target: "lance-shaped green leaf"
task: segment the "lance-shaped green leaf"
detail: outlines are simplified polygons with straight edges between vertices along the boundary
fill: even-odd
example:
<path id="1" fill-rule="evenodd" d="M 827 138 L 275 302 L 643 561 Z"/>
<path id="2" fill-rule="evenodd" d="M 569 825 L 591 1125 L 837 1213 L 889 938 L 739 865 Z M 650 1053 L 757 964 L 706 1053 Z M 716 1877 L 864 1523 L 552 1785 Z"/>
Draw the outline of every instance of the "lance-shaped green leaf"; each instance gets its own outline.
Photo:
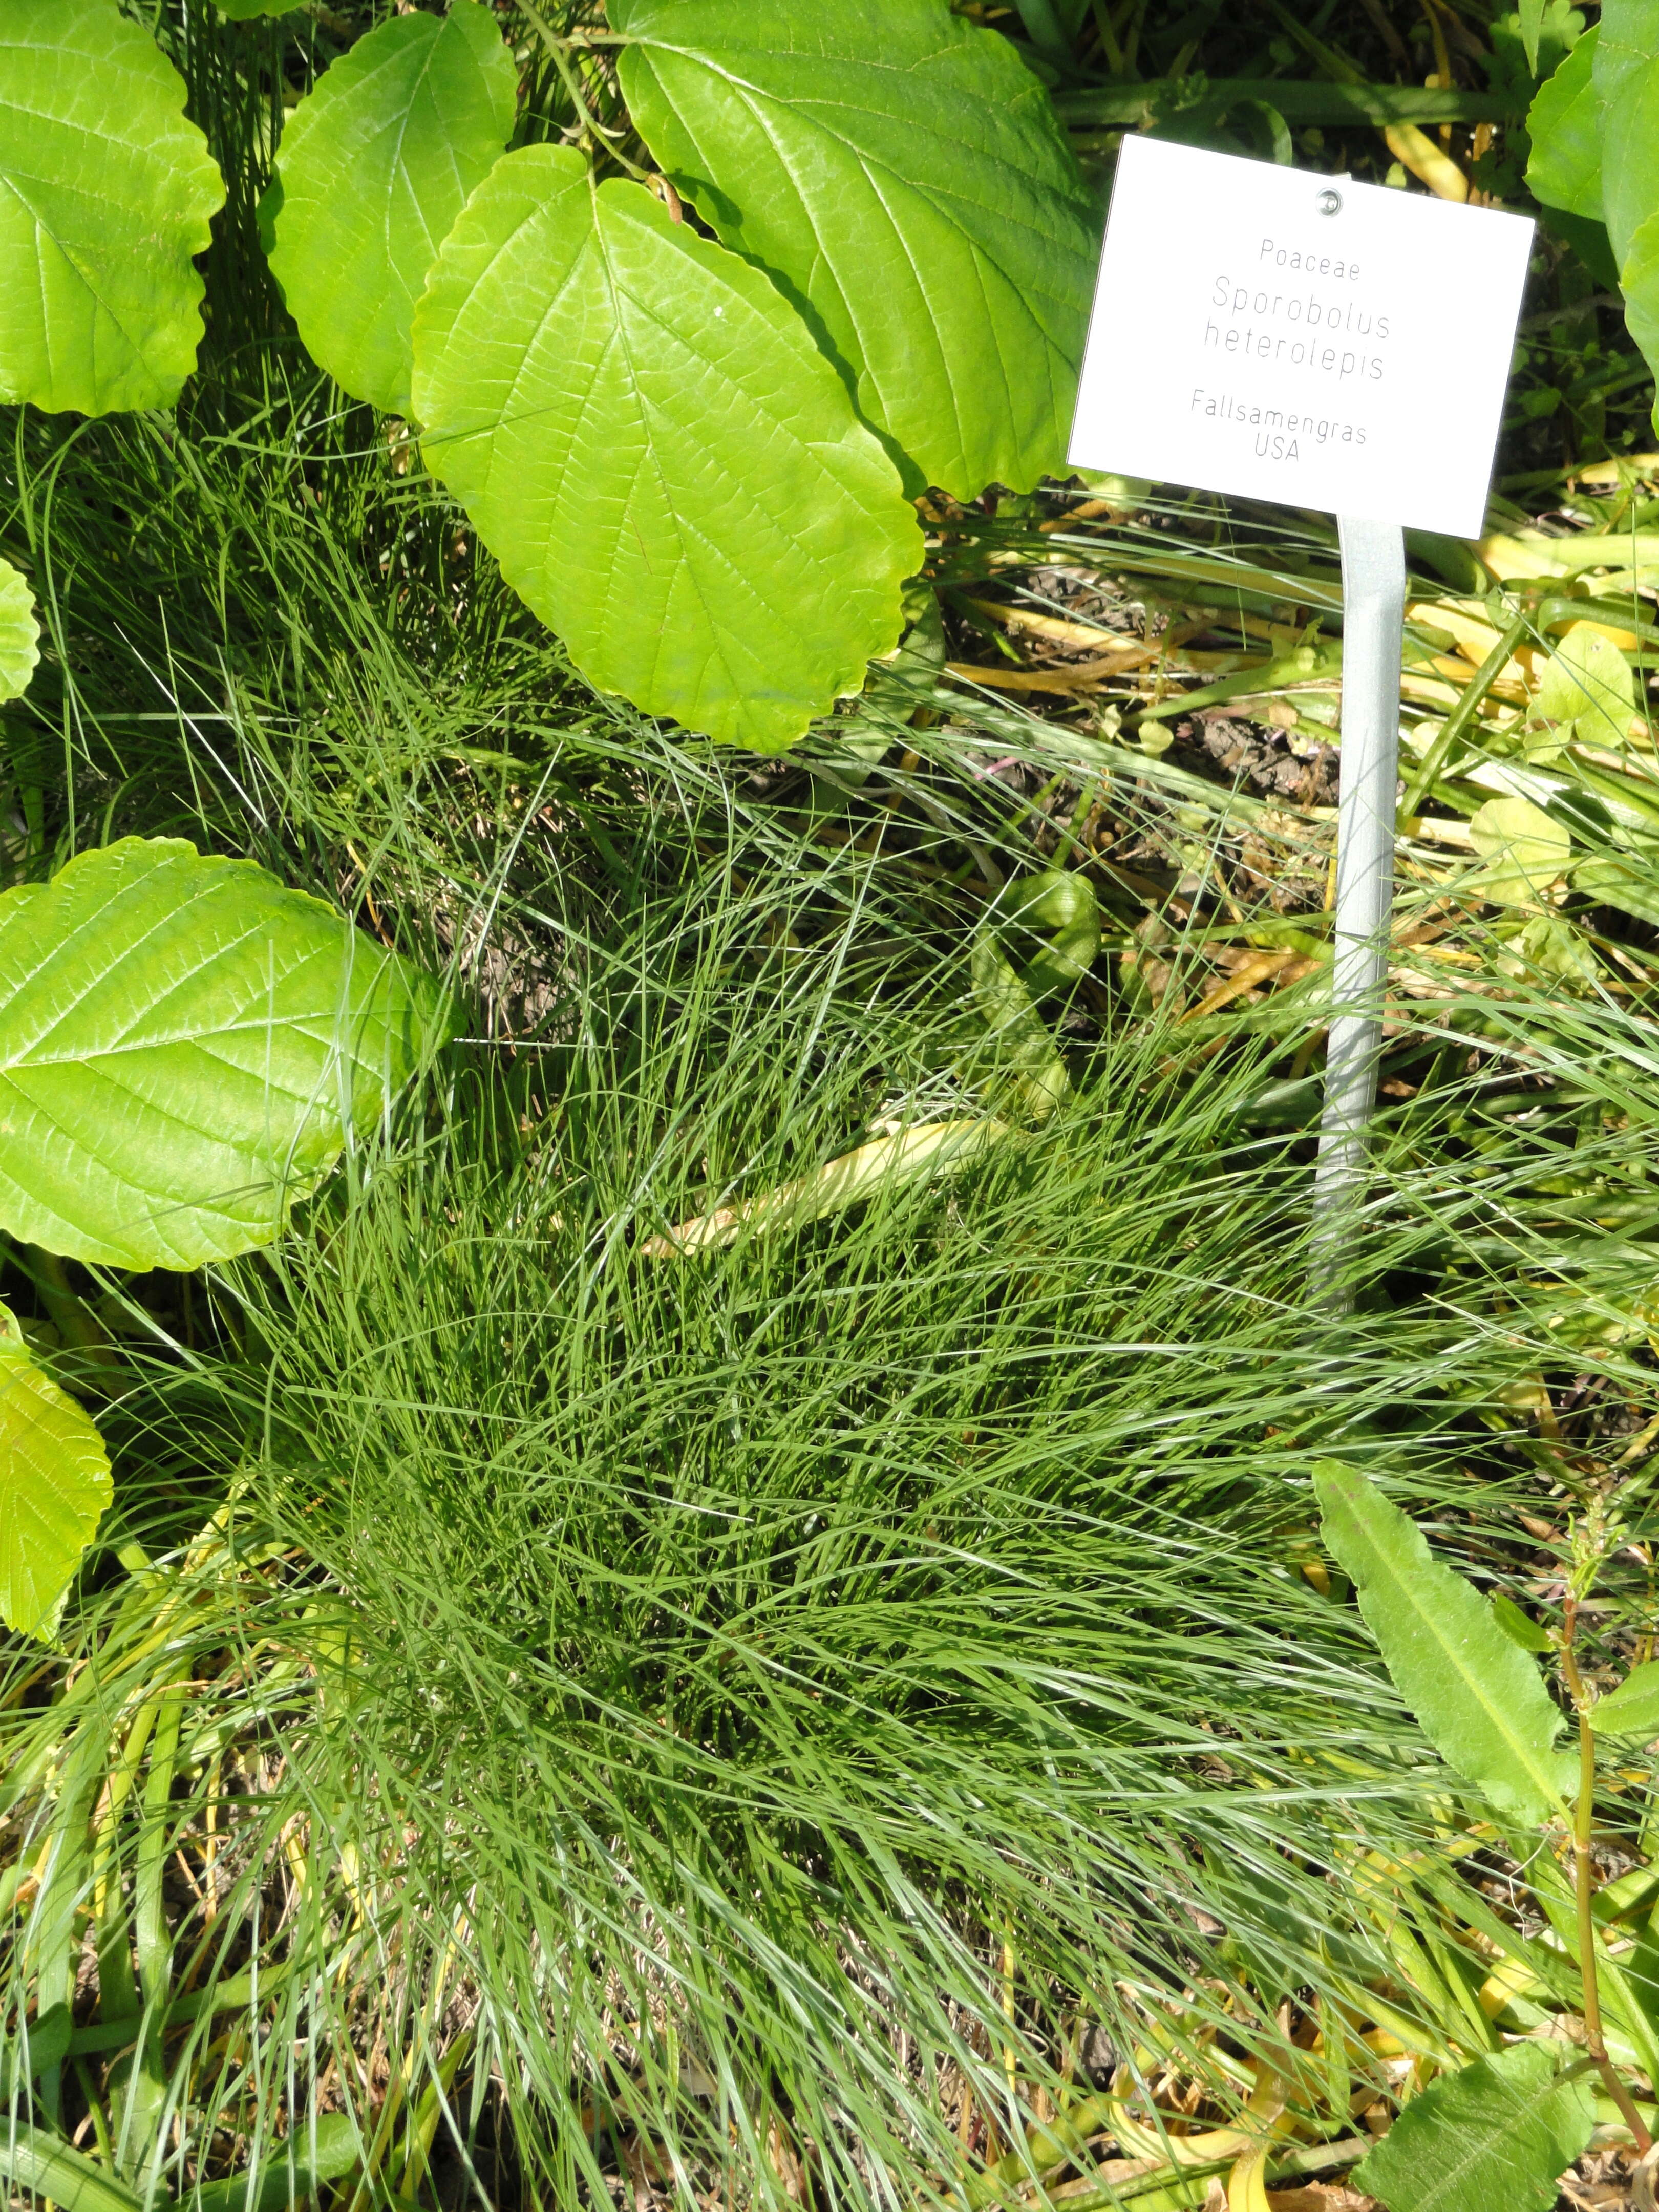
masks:
<path id="1" fill-rule="evenodd" d="M 854 379 L 862 410 L 909 458 L 921 478 L 965 498 L 994 481 L 1021 491 L 1063 464 L 1095 271 L 1099 226 L 1046 94 L 1006 40 L 952 13 L 938 0 L 612 0 L 611 24 L 628 39 L 618 67 L 631 113 L 659 162 L 726 243 L 771 270 Z"/>
<path id="2" fill-rule="evenodd" d="M 1493 1616 L 1503 1632 L 1523 1650 L 1541 1654 L 1548 1653 L 1553 1648 L 1548 1632 L 1523 1612 L 1505 1595 L 1497 1592 L 1491 1600 Z"/>
<path id="3" fill-rule="evenodd" d="M 35 616 L 33 597 L 23 575 L 9 563 L 0 558 L 0 702 L 20 696 L 26 689 L 38 661 L 39 624 Z"/>
<path id="4" fill-rule="evenodd" d="M 0 1229 L 71 1257 L 123 1267 L 188 1268 L 265 1243 L 339 1155 L 348 1123 L 369 1123 L 410 1072 L 422 1030 L 437 1017 L 432 989 L 319 901 L 287 889 L 252 864 L 201 856 L 184 841 L 129 839 L 76 859 L 49 884 L 19 886 L 0 896 Z"/>
<path id="5" fill-rule="evenodd" d="M 121 13 L 114 0 L 5 0 L 0 9 L 0 399 L 90 413 L 171 404 L 193 368 L 202 335 L 203 283 L 191 260 L 210 245 L 210 221 L 226 195 L 202 132 L 183 115 L 186 87 L 144 26 Z"/>
<path id="6" fill-rule="evenodd" d="M 1559 2179 L 1588 2146 L 1596 2122 L 1591 2085 L 1583 2070 L 1564 2067 L 1554 2049 L 1538 2043 L 1521 2043 L 1443 2076 L 1407 2105 L 1387 2134 L 1355 2170 L 1355 2181 L 1394 2212 L 1548 2212 L 1557 2201 Z"/>
<path id="7" fill-rule="evenodd" d="M 1313 1470 L 1326 1543 L 1355 1586 L 1361 1610 L 1399 1691 L 1441 1756 L 1503 1812 L 1536 1823 L 1556 1814 L 1573 1782 L 1575 1762 L 1553 1747 L 1562 1721 L 1535 1665 L 1505 1634 L 1474 1586 L 1432 1557 L 1419 1528 L 1364 1477 L 1331 1460 Z"/>
<path id="8" fill-rule="evenodd" d="M 1592 65 L 1593 85 L 1602 112 L 1601 210 L 1621 272 L 1637 232 L 1644 222 L 1659 213 L 1659 0 L 1604 0 Z"/>
<path id="9" fill-rule="evenodd" d="M 158 2191 L 142 2200 L 103 2167 L 46 2129 L 15 2121 L 0 2135 L 0 2175 L 26 2191 L 56 2204 L 64 2212 L 143 2212 L 146 2202 L 154 2209 L 171 2202 Z"/>
<path id="10" fill-rule="evenodd" d="M 20 1633 L 43 1637 L 54 1630 L 70 1582 L 112 1496 L 111 1470 L 99 1431 L 81 1407 L 34 1364 L 10 1310 L 0 1304 L 0 1621 Z"/>
<path id="11" fill-rule="evenodd" d="M 921 542 L 896 472 L 795 313 L 760 270 L 692 232 L 640 185 L 613 179 L 595 189 L 580 155 L 543 144 L 502 157 L 448 234 L 416 316 L 414 405 L 428 464 L 459 497 L 514 588 L 562 637 L 589 681 L 717 738 L 770 750 L 789 744 L 840 695 L 860 689 L 868 659 L 892 647 L 901 630 L 901 585 L 921 562 Z"/>
<path id="12" fill-rule="evenodd" d="M 285 125 L 267 217 L 275 228 L 271 264 L 308 349 L 347 392 L 387 411 L 406 412 L 410 403 L 411 314 L 441 241 L 471 193 L 500 155 L 514 127 L 517 71 L 492 16 L 477 0 L 454 0 L 447 16 L 416 12 L 395 16 L 358 41 L 327 70 Z"/>
<path id="13" fill-rule="evenodd" d="M 1601 100 L 1592 80 L 1598 29 L 1594 27 L 1583 33 L 1535 96 L 1526 121 L 1532 148 L 1526 179 L 1534 196 L 1544 204 L 1598 221 L 1602 217 Z"/>
<path id="14" fill-rule="evenodd" d="M 1645 1739 L 1659 1736 L 1659 1661 L 1650 1660 L 1634 1668 L 1626 1680 L 1589 1708 L 1591 1728 L 1598 1733 L 1639 1736 Z"/>

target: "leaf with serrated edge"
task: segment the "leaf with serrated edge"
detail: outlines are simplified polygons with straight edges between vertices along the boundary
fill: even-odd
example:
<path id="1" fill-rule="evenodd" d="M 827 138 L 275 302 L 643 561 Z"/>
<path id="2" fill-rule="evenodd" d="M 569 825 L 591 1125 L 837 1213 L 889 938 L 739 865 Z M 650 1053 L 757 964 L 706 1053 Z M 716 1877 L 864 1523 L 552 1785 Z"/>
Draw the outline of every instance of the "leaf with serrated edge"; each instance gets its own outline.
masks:
<path id="1" fill-rule="evenodd" d="M 405 412 L 410 404 L 410 317 L 440 245 L 468 197 L 499 157 L 513 129 L 516 101 L 515 65 L 491 15 L 475 0 L 455 0 L 445 18 L 419 12 L 395 16 L 359 40 L 326 70 L 287 123 L 277 158 L 271 266 L 307 349 L 347 392 L 387 411 Z"/>
<path id="2" fill-rule="evenodd" d="M 1639 227 L 1659 213 L 1659 0 L 1603 0 L 1592 68 L 1593 85 L 1601 106 L 1602 211 L 1616 258 L 1622 268 Z"/>
<path id="3" fill-rule="evenodd" d="M 1595 27 L 1584 32 L 1534 99 L 1526 123 L 1532 149 L 1526 180 L 1535 198 L 1544 204 L 1598 221 L 1602 217 L 1601 101 L 1591 76 L 1598 33 Z"/>
<path id="4" fill-rule="evenodd" d="M 320 902 L 285 888 L 252 863 L 201 856 L 184 841 L 128 839 L 73 860 L 50 884 L 19 886 L 0 896 L 0 1229 L 76 1259 L 130 1267 L 190 1268 L 270 1241 L 293 1201 L 311 1189 L 339 1155 L 347 1121 L 370 1123 L 412 1067 L 420 1027 L 434 1020 L 430 988 Z"/>
<path id="5" fill-rule="evenodd" d="M 5 0 L 0 9 L 0 399 L 92 414 L 172 404 L 194 367 L 202 333 L 203 283 L 191 259 L 210 245 L 210 218 L 224 202 L 224 185 L 201 131 L 183 116 L 186 87 L 145 27 L 121 14 L 113 0 Z"/>
<path id="6" fill-rule="evenodd" d="M 1659 374 L 1659 207 L 1636 228 L 1620 267 L 1620 283 L 1625 295 L 1626 325 L 1629 334 L 1637 343 L 1651 370 Z M 1659 422 L 1659 405 L 1654 409 L 1655 422 Z"/>
<path id="7" fill-rule="evenodd" d="M 1474 1587 L 1431 1555 L 1420 1530 L 1371 1483 L 1334 1461 L 1323 1461 L 1313 1471 L 1326 1543 L 1355 1586 L 1360 1607 L 1398 1689 L 1441 1757 L 1502 1810 L 1535 1823 L 1556 1814 L 1573 1782 L 1574 1761 L 1552 1747 L 1562 1721 L 1535 1665 L 1504 1632 Z"/>
<path id="8" fill-rule="evenodd" d="M 575 664 L 592 684 L 719 739 L 770 750 L 790 744 L 899 637 L 902 583 L 922 562 L 921 536 L 896 471 L 794 312 L 759 270 L 692 232 L 641 185 L 614 178 L 595 189 L 579 153 L 539 144 L 504 156 L 457 219 L 416 313 L 414 404 L 428 465 L 455 493 L 516 591 L 565 639 Z"/>
<path id="9" fill-rule="evenodd" d="M 35 617 L 33 597 L 22 574 L 0 558 L 0 702 L 20 696 L 26 689 L 39 659 L 39 623 Z"/>
<path id="10" fill-rule="evenodd" d="M 1099 226 L 1046 94 L 1006 40 L 952 13 L 939 0 L 611 0 L 611 22 L 626 38 L 618 68 L 631 114 L 659 162 L 725 242 L 772 271 L 854 378 L 863 412 L 909 457 L 921 479 L 967 498 L 994 482 L 1022 492 L 1063 465 L 1098 252 Z"/>
<path id="11" fill-rule="evenodd" d="M 1481 2058 L 1437 2081 L 1409 2101 L 1386 2135 L 1354 2171 L 1356 2185 L 1380 2199 L 1390 2212 L 1548 2212 L 1557 2201 L 1558 2180 L 1589 2145 L 1595 2124 L 1594 2094 L 1585 2075 L 1567 2073 L 1554 2049 L 1528 2041 Z"/>
<path id="12" fill-rule="evenodd" d="M 1599 1733 L 1634 1735 L 1648 1738 L 1659 1736 L 1659 1661 L 1649 1660 L 1634 1668 L 1626 1680 L 1601 1698 L 1589 1709 L 1591 1728 Z"/>
<path id="13" fill-rule="evenodd" d="M 33 1364 L 11 1312 L 0 1304 L 0 1620 L 16 1632 L 39 1637 L 54 1632 L 69 1584 L 112 1495 L 109 1462 L 99 1431 L 80 1407 Z"/>

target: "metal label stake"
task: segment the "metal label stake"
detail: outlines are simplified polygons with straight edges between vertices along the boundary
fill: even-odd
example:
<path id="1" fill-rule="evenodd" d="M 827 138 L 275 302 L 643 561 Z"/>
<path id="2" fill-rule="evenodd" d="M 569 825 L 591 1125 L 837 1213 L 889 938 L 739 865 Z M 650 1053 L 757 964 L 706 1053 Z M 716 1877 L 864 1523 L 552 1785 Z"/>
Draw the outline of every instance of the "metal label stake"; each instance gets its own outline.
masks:
<path id="1" fill-rule="evenodd" d="M 1338 519 L 1344 590 L 1344 637 L 1334 951 L 1325 1097 L 1315 1188 L 1313 1290 L 1340 1310 L 1352 1301 L 1343 1282 L 1342 1250 L 1364 1196 L 1367 1129 L 1376 1103 L 1394 879 L 1400 704 L 1406 574 L 1403 533 L 1394 525 L 1351 518 Z"/>
<path id="2" fill-rule="evenodd" d="M 1474 539 L 1484 530 L 1492 464 L 1534 232 L 1528 218 L 1131 133 L 1119 154 L 1070 446 L 1070 464 L 1339 515 L 1346 611 L 1335 942 L 1327 1088 L 1315 1194 L 1313 1291 L 1344 1307 L 1345 1253 L 1364 1193 L 1366 1134 L 1376 1091 L 1391 901 L 1405 579 L 1403 526 Z M 1160 301 L 1157 348 L 1123 343 L 1122 302 L 1152 297 Z M 1170 238 L 1202 235 L 1205 254 L 1171 262 Z M 1459 374 L 1447 380 L 1448 332 L 1454 334 Z"/>

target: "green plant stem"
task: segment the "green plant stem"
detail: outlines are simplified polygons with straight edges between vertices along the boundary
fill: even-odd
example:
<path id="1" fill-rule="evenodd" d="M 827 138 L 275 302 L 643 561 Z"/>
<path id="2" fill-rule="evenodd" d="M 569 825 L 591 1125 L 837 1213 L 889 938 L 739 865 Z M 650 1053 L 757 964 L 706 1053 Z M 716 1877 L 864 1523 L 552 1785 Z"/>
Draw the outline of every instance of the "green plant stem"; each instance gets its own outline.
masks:
<path id="1" fill-rule="evenodd" d="M 1490 689 L 1527 633 L 1529 618 L 1523 614 L 1514 618 L 1470 681 L 1409 781 L 1398 812 L 1401 822 L 1411 817 L 1444 767 L 1453 748 L 1472 720 Z"/>
<path id="2" fill-rule="evenodd" d="M 576 46 L 554 31 L 533 6 L 526 5 L 523 12 L 550 54 L 570 97 L 578 117 L 586 131 L 605 147 L 605 150 L 637 180 L 648 183 L 653 173 L 630 161 L 614 143 L 623 135 L 602 125 L 592 112 L 570 58 Z"/>
<path id="3" fill-rule="evenodd" d="M 1579 1786 L 1573 1821 L 1574 1881 L 1586 2046 L 1641 2154 L 1651 2149 L 1653 2140 L 1634 2102 L 1607 2057 L 1601 2024 L 1596 1961 L 1597 1939 L 1594 1913 L 1595 1872 L 1591 1849 L 1595 1771 L 1595 1744 L 1589 1717 L 1589 1700 L 1575 1654 L 1577 1601 L 1570 1592 L 1566 1599 L 1561 1656 L 1563 1670 L 1575 1706 L 1579 1735 Z"/>

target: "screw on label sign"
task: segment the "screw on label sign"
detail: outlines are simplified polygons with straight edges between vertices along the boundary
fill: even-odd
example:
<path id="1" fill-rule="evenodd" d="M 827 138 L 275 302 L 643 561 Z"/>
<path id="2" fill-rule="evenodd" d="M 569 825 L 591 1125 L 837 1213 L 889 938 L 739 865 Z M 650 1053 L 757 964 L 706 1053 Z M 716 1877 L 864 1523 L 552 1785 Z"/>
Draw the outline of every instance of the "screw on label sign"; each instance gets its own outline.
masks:
<path id="1" fill-rule="evenodd" d="M 1480 536 L 1534 228 L 1526 219 L 1135 136 L 1124 141 L 1115 180 L 1070 451 L 1073 464 L 1462 536 Z"/>

